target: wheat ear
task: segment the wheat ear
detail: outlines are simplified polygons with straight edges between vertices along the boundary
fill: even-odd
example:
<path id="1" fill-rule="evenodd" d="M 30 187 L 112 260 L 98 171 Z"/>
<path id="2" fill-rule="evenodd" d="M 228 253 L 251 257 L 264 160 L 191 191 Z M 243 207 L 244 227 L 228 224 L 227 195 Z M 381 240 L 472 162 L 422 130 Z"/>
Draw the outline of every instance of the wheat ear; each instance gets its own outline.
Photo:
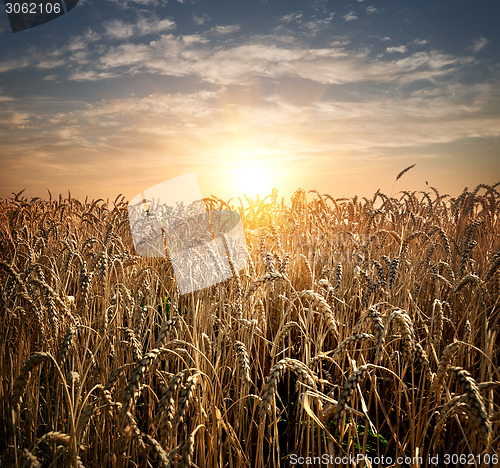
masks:
<path id="1" fill-rule="evenodd" d="M 200 424 L 194 429 L 181 447 L 181 459 L 179 463 L 179 468 L 190 468 L 192 465 L 192 458 L 194 453 L 195 439 L 195 435 L 198 430 L 204 426 Z"/>
<path id="2" fill-rule="evenodd" d="M 311 370 L 303 362 L 290 358 L 284 358 L 274 365 L 267 378 L 265 387 L 260 406 L 259 413 L 261 420 L 264 420 L 265 416 L 270 410 L 274 397 L 277 392 L 277 388 L 279 381 L 287 368 L 291 369 L 299 378 L 299 380 L 311 387 L 315 386 L 316 377 Z"/>
<path id="3" fill-rule="evenodd" d="M 170 461 L 168 455 L 158 441 L 149 435 L 142 432 L 142 435 L 149 443 L 154 454 L 154 458 L 155 464 L 153 465 L 162 468 L 171 468 Z"/>
<path id="4" fill-rule="evenodd" d="M 43 352 L 36 352 L 31 355 L 25 362 L 22 367 L 19 376 L 15 380 L 13 385 L 13 389 L 11 397 L 11 409 L 18 409 L 19 403 L 26 386 L 28 380 L 31 372 L 34 368 L 45 361 L 50 360 L 51 356 L 47 353 Z"/>
<path id="5" fill-rule="evenodd" d="M 455 341 L 446 346 L 441 356 L 438 366 L 437 372 L 434 378 L 431 388 L 431 393 L 435 393 L 438 398 L 441 393 L 442 385 L 446 375 L 449 367 L 460 344 L 460 341 Z"/>
<path id="6" fill-rule="evenodd" d="M 240 341 L 235 341 L 235 348 L 241 371 L 243 384 L 249 386 L 251 385 L 250 370 L 250 362 L 248 352 L 246 346 Z"/>
<path id="7" fill-rule="evenodd" d="M 487 447 L 492 434 L 492 429 L 485 406 L 483 398 L 476 382 L 467 370 L 460 368 L 452 368 L 465 390 L 465 400 L 474 419 L 473 425 L 479 432 L 481 438 Z"/>
<path id="8" fill-rule="evenodd" d="M 24 449 L 24 453 L 23 456 L 29 468 L 42 468 L 42 466 L 37 457 L 28 450 L 29 449 Z"/>
<path id="9" fill-rule="evenodd" d="M 300 297 L 304 297 L 307 299 L 309 299 L 318 310 L 321 314 L 327 325 L 334 337 L 338 336 L 338 325 L 335 319 L 331 308 L 326 301 L 323 296 L 311 290 L 306 290 L 301 292 L 300 293 Z"/>
<path id="10" fill-rule="evenodd" d="M 369 370 L 373 365 L 368 364 L 360 367 L 355 371 L 351 373 L 344 384 L 333 416 L 339 429 L 342 422 L 343 416 L 348 407 L 347 403 L 350 399 L 355 390 L 357 385 L 362 381 Z"/>
<path id="11" fill-rule="evenodd" d="M 398 181 L 403 175 L 414 167 L 415 167 L 415 164 L 412 164 L 403 169 L 397 176 L 395 180 L 396 181 Z"/>
<path id="12" fill-rule="evenodd" d="M 191 401 L 194 395 L 195 388 L 198 383 L 201 373 L 197 372 L 187 378 L 185 388 L 181 392 L 179 399 L 178 408 L 174 418 L 176 425 L 183 422 L 185 418 L 187 412 Z"/>
<path id="13" fill-rule="evenodd" d="M 136 391 L 138 390 L 139 382 L 143 375 L 160 353 L 162 349 L 155 348 L 144 356 L 143 358 L 139 360 L 125 389 L 123 401 L 123 406 L 122 410 L 124 414 L 126 412 L 131 408 L 132 404 L 135 399 Z"/>

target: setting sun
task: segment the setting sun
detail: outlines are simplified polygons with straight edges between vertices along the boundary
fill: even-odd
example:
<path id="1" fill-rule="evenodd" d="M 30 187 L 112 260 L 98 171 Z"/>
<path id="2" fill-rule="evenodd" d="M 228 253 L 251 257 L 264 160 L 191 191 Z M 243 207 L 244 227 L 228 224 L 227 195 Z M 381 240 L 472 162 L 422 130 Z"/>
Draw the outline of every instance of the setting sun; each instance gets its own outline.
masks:
<path id="1" fill-rule="evenodd" d="M 233 184 L 238 187 L 238 191 L 249 196 L 253 197 L 258 194 L 261 196 L 265 196 L 270 194 L 274 185 L 272 171 L 264 165 L 260 165 L 249 163 L 247 163 L 235 169 L 234 174 Z"/>
<path id="2" fill-rule="evenodd" d="M 238 127 L 232 129 L 231 133 L 223 143 L 215 145 L 212 151 L 218 155 L 218 163 L 214 168 L 217 172 L 216 180 L 218 184 L 217 191 L 221 193 L 227 192 L 228 196 L 240 196 L 244 194 L 252 198 L 258 195 L 264 197 L 271 194 L 273 188 L 284 182 L 283 177 L 284 171 L 280 169 L 280 163 L 285 152 L 271 144 L 268 146 L 266 141 L 259 141 L 258 136 L 244 128 Z M 215 189 L 210 187 L 211 192 Z"/>

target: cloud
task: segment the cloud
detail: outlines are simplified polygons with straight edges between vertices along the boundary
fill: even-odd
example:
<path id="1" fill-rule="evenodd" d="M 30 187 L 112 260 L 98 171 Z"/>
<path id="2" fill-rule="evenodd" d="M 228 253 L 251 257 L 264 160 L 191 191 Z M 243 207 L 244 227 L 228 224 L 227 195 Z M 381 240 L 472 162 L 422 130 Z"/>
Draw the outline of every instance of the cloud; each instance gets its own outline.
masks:
<path id="1" fill-rule="evenodd" d="M 207 22 L 211 19 L 209 15 L 205 14 L 201 14 L 193 13 L 193 23 L 198 26 L 204 25 Z"/>
<path id="2" fill-rule="evenodd" d="M 155 7 L 166 4 L 168 0 L 107 0 L 107 1 L 116 5 L 123 9 L 127 9 L 141 7 L 149 7 L 147 8 Z"/>
<path id="3" fill-rule="evenodd" d="M 207 38 L 199 34 L 194 34 L 190 35 L 186 35 L 182 36 L 182 40 L 188 47 L 194 44 L 206 44 L 210 41 Z"/>
<path id="4" fill-rule="evenodd" d="M 134 26 L 131 24 L 126 24 L 120 20 L 113 20 L 104 24 L 105 34 L 109 37 L 113 39 L 126 39 L 132 37 L 134 34 Z"/>
<path id="5" fill-rule="evenodd" d="M 116 69 L 120 67 L 132 67 L 132 71 L 135 65 L 140 66 L 151 57 L 149 46 L 142 44 L 137 44 L 125 43 L 111 49 L 99 59 L 100 65 L 104 70 L 109 69 Z"/>
<path id="6" fill-rule="evenodd" d="M 122 40 L 134 37 L 140 37 L 145 35 L 162 33 L 176 28 L 175 22 L 168 18 L 160 20 L 154 17 L 141 17 L 134 23 L 126 23 L 120 20 L 114 20 L 104 23 L 105 34 L 111 39 Z"/>
<path id="7" fill-rule="evenodd" d="M 333 37 L 324 48 L 315 44 L 303 30 L 296 36 L 282 33 L 254 36 L 244 43 L 236 37 L 229 44 L 214 40 L 210 34 L 177 35 L 170 32 L 175 26 L 170 20 L 148 22 L 139 17 L 134 24 L 117 20 L 106 23 L 103 35 L 114 40 L 102 42 L 98 33 L 90 31 L 79 37 L 78 46 L 70 45 L 41 53 L 29 52 L 21 59 L 0 61 L 0 72 L 31 67 L 42 69 L 47 80 L 57 80 L 65 72 L 72 81 L 97 81 L 122 77 L 124 70 L 130 75 L 147 73 L 160 77 L 187 77 L 177 91 L 93 102 L 76 102 L 71 110 L 60 111 L 57 104 L 22 101 L 0 95 L 4 110 L 0 112 L 0 137 L 10 157 L 15 153 L 29 159 L 31 154 L 55 155 L 54 167 L 64 167 L 64 154 L 70 149 L 84 159 L 70 163 L 83 165 L 97 155 L 122 154 L 125 160 L 144 153 L 146 161 L 168 148 L 168 153 L 184 152 L 199 163 L 204 155 L 223 141 L 232 142 L 229 126 L 254 129 L 259 141 L 297 158 L 309 153 L 328 155 L 338 151 L 368 153 L 376 148 L 398 148 L 450 142 L 466 137 L 482 138 L 498 136 L 500 127 L 495 106 L 499 101 L 490 97 L 500 95 L 498 87 L 486 84 L 457 84 L 456 76 L 464 69 L 477 63 L 473 57 L 463 57 L 432 50 L 409 53 L 405 45 L 386 47 L 387 54 L 377 59 L 367 49 L 359 48 L 343 38 Z M 256 85 L 262 79 L 274 84 L 272 93 L 262 88 L 261 94 L 246 101 L 226 98 L 224 92 L 233 88 L 246 91 L 254 97 Z M 229 34 L 239 32 L 239 25 L 226 25 L 210 29 L 211 33 Z M 329 91 L 327 96 L 308 98 L 303 91 L 307 86 Z M 281 23 L 303 20 L 299 12 L 288 18 L 282 18 Z M 36 127 L 38 134 L 36 148 L 29 135 Z M 426 41 L 416 39 L 409 44 L 426 45 Z M 198 91 L 187 92 L 192 82 Z M 154 33 L 154 39 L 142 37 Z"/>
<path id="8" fill-rule="evenodd" d="M 312 15 L 307 17 L 303 12 L 297 11 L 283 16 L 279 18 L 277 27 L 275 28 L 275 32 L 281 35 L 274 35 L 279 42 L 283 42 L 283 38 L 285 38 L 285 33 L 289 37 L 295 37 L 295 43 L 299 37 L 303 37 L 305 41 L 310 42 L 312 38 L 317 36 L 324 32 L 331 30 L 333 20 L 336 14 L 333 12 L 322 9 L 321 13 Z"/>
<path id="9" fill-rule="evenodd" d="M 389 47 L 386 49 L 387 53 L 406 53 L 407 51 L 407 50 L 406 46 L 402 45 L 400 46 L 395 46 Z"/>
<path id="10" fill-rule="evenodd" d="M 461 142 L 465 138 L 500 138 L 500 119 L 495 111 L 499 104 L 500 88 L 496 85 L 483 83 L 472 86 L 452 80 L 438 87 L 432 85 L 404 93 L 397 87 L 387 86 L 388 93 L 380 92 L 379 81 L 375 92 L 352 93 L 343 93 L 342 99 L 332 97 L 312 98 L 299 103 L 282 90 L 291 76 L 281 75 L 277 92 L 261 96 L 262 99 L 237 100 L 226 94 L 230 86 L 187 92 L 152 93 L 143 97 L 133 96 L 77 103 L 70 109 L 43 99 L 28 103 L 22 100 L 10 101 L 0 108 L 0 139 L 2 143 L 0 184 L 7 193 L 27 186 L 42 191 L 48 186 L 53 193 L 71 186 L 71 192 L 80 196 L 125 193 L 128 186 L 133 196 L 139 189 L 194 169 L 200 174 L 214 173 L 215 180 L 241 156 L 238 151 L 278 168 L 280 174 L 291 174 L 293 189 L 305 184 L 304 177 L 312 173 L 311 183 L 319 184 L 321 177 L 331 177 L 351 168 L 351 172 L 370 171 L 371 163 L 384 166 L 390 160 L 411 153 L 414 158 L 432 157 L 433 146 Z M 433 66 L 455 66 L 443 56 L 424 53 L 396 61 L 388 61 L 389 69 L 386 73 L 400 80 L 413 67 L 431 70 Z M 277 62 L 279 49 L 266 50 L 262 44 L 259 48 L 233 49 L 231 58 L 223 56 L 225 66 L 243 53 L 250 54 L 251 62 L 259 55 L 265 55 L 264 61 Z M 383 67 L 370 62 L 371 77 L 385 80 Z M 288 86 L 291 95 L 304 88 L 295 76 Z M 369 56 L 359 55 L 351 65 L 368 64 Z M 289 51 L 289 65 L 300 59 L 296 51 Z M 315 61 L 327 56 L 324 50 L 316 53 Z M 338 51 L 338 57 L 347 60 L 350 54 Z M 241 72 L 237 67 L 228 71 L 235 77 Z M 253 95 L 255 91 L 249 83 L 244 89 Z M 206 54 L 206 62 L 213 60 L 215 56 Z M 212 193 L 219 195 L 219 187 L 215 186 Z M 313 166 L 322 168 L 321 173 L 315 172 Z M 19 111 L 7 110 L 8 105 Z M 346 187 L 355 191 L 360 187 Z"/>
<path id="11" fill-rule="evenodd" d="M 255 35 L 243 43 L 236 35 L 232 43 L 219 43 L 210 36 L 237 33 L 241 27 L 237 24 L 217 26 L 204 34 L 177 35 L 169 32 L 176 26 L 170 19 L 147 21 L 141 16 L 135 23 L 125 23 L 119 20 L 110 21 L 105 24 L 104 35 L 113 39 L 112 41 L 99 40 L 100 34 L 90 30 L 71 41 L 66 46 L 46 51 L 28 52 L 21 58 L 7 59 L 0 63 L 0 73 L 32 67 L 44 70 L 47 79 L 55 80 L 57 76 L 75 81 L 97 81 L 122 76 L 125 69 L 128 75 L 147 73 L 167 77 L 190 77 L 199 82 L 217 85 L 248 85 L 261 78 L 276 80 L 295 78 L 306 79 L 319 84 L 374 83 L 409 83 L 421 80 L 431 80 L 453 74 L 472 63 L 473 58 L 454 56 L 431 50 L 413 53 L 400 57 L 408 52 L 405 45 L 387 47 L 388 56 L 372 57 L 369 49 L 357 48 L 343 37 L 332 37 L 326 47 L 314 47 L 311 32 L 321 30 L 323 20 L 312 20 L 301 25 L 303 29 L 294 35 L 287 30 L 280 30 L 270 35 Z M 151 33 L 156 36 L 153 40 L 144 37 Z M 120 35 L 124 37 L 118 43 L 114 42 Z"/>
<path id="12" fill-rule="evenodd" d="M 14 101 L 14 98 L 11 96 L 4 95 L 4 91 L 5 92 L 1 87 L 0 89 L 0 102 L 5 102 Z"/>
<path id="13" fill-rule="evenodd" d="M 240 26 L 239 24 L 236 24 L 232 25 L 218 25 L 212 28 L 209 32 L 216 33 L 214 34 L 221 35 L 232 34 L 239 31 L 240 30 Z"/>
<path id="14" fill-rule="evenodd" d="M 6 109 L 0 115 L 0 121 L 5 128 L 36 127 L 39 134 L 37 145 L 46 148 L 92 148 L 96 150 L 130 154 L 143 144 L 149 148 L 155 145 L 166 145 L 172 148 L 192 147 L 193 153 L 204 144 L 211 145 L 228 139 L 227 121 L 245 128 L 257 128 L 264 140 L 280 139 L 284 129 L 295 136 L 279 144 L 293 152 L 293 145 L 312 151 L 315 145 L 327 151 L 356 149 L 366 151 L 377 146 L 393 147 L 454 141 L 463 137 L 499 136 L 499 118 L 492 112 L 484 112 L 488 105 L 493 111 L 498 102 L 490 97 L 500 95 L 498 87 L 488 84 L 465 85 L 451 81 L 448 85 L 423 87 L 405 94 L 394 90 L 393 82 L 402 83 L 454 73 L 463 64 L 455 58 L 441 54 L 420 52 L 401 59 L 379 63 L 362 54 L 354 55 L 345 50 L 311 49 L 305 51 L 250 44 L 233 48 L 194 56 L 190 66 L 171 66 L 171 72 L 182 76 L 188 73 L 204 75 L 207 82 L 244 85 L 251 89 L 252 81 L 245 81 L 251 73 L 259 72 L 277 80 L 282 84 L 273 95 L 263 95 L 261 100 L 235 102 L 224 97 L 224 87 L 216 91 L 200 90 L 195 92 L 157 93 L 144 97 L 131 97 L 99 101 L 92 104 L 82 102 L 73 109 L 61 112 L 57 104 L 38 101 L 15 113 Z M 363 102 L 357 99 L 356 94 L 346 95 L 341 100 L 330 98 L 304 100 L 299 103 L 293 96 L 293 85 L 288 85 L 288 95 L 284 87 L 290 79 L 313 80 L 317 82 L 367 86 L 373 81 L 378 92 L 370 94 L 365 88 Z M 150 47 L 129 44 L 117 47 L 102 59 L 103 69 L 120 68 L 127 57 L 132 68 L 143 61 L 151 61 Z M 175 60 L 189 49 L 184 39 L 168 36 L 161 39 L 156 46 L 162 51 L 166 41 L 172 48 L 179 47 L 173 54 Z M 27 105 L 5 97 L 4 101 L 17 110 Z M 380 88 L 385 82 L 392 90 L 390 94 L 380 93 Z M 0 138 L 7 142 L 11 136 L 0 131 Z M 25 135 L 23 145 L 30 145 L 29 135 Z M 221 102 L 233 103 L 221 107 Z M 147 143 L 148 139 L 157 143 Z"/>
<path id="15" fill-rule="evenodd" d="M 293 12 L 289 14 L 282 16 L 279 21 L 285 23 L 290 23 L 295 22 L 302 18 L 303 17 L 303 13 L 299 11 L 295 12 Z"/>
<path id="16" fill-rule="evenodd" d="M 349 22 L 353 21 L 358 19 L 358 17 L 355 12 L 351 10 L 350 12 L 349 12 L 343 17 L 344 21 Z"/>
<path id="17" fill-rule="evenodd" d="M 428 40 L 424 40 L 416 38 L 409 44 L 414 45 L 416 45 L 421 46 L 426 45 L 430 42 Z"/>
<path id="18" fill-rule="evenodd" d="M 15 58 L 9 59 L 3 60 L 5 61 L 0 62 L 0 73 L 4 73 L 13 70 L 17 70 L 22 69 L 30 65 L 30 59 L 26 56 L 22 56 Z"/>
<path id="19" fill-rule="evenodd" d="M 0 125 L 5 126 L 8 128 L 13 129 L 17 128 L 22 129 L 26 128 L 30 123 L 30 114 L 26 113 L 12 111 L 8 111 L 0 114 Z M 5 100 L 0 98 L 0 102 L 7 102 L 12 101 L 7 99 Z"/>
<path id="20" fill-rule="evenodd" d="M 474 53 L 476 53 L 484 49 L 491 41 L 486 38 L 482 36 L 481 35 L 478 39 L 474 40 L 470 48 Z"/>
<path id="21" fill-rule="evenodd" d="M 484 106 L 492 96 L 498 96 L 498 86 L 451 83 L 441 88 L 431 87 L 404 95 L 397 92 L 386 94 L 375 93 L 361 102 L 354 97 L 342 100 L 327 98 L 294 105 L 285 95 L 274 94 L 259 102 L 236 102 L 228 100 L 224 90 L 152 94 L 148 96 L 105 99 L 70 110 L 61 111 L 59 107 L 42 105 L 30 112 L 0 114 L 0 135 L 3 145 L 0 163 L 4 169 L 3 181 L 17 173 L 24 180 L 28 180 L 26 174 L 36 173 L 44 188 L 48 179 L 57 176 L 75 191 L 83 179 L 91 178 L 95 187 L 101 186 L 122 192 L 118 185 L 128 178 L 132 180 L 151 178 L 151 185 L 165 174 L 172 174 L 186 167 L 195 167 L 197 171 L 212 170 L 217 172 L 236 160 L 238 147 L 287 171 L 295 171 L 302 176 L 309 170 L 309 160 L 326 171 L 332 170 L 332 158 L 340 165 L 375 159 L 380 163 L 388 152 L 426 151 L 426 146 L 447 144 L 469 138 L 499 138 L 500 132 L 499 117 L 484 112 Z M 35 128 L 38 135 L 35 142 L 31 136 Z"/>
<path id="22" fill-rule="evenodd" d="M 71 41 L 68 43 L 67 48 L 70 51 L 76 51 L 86 49 L 89 45 L 98 41 L 101 39 L 101 35 L 94 31 L 89 29 L 82 34 L 77 36 L 73 36 Z"/>
<path id="23" fill-rule="evenodd" d="M 315 35 L 322 31 L 323 31 L 330 27 L 330 25 L 334 17 L 334 13 L 327 14 L 329 15 L 321 18 L 315 18 L 310 21 L 305 22 L 303 25 L 304 27 L 310 34 Z"/>

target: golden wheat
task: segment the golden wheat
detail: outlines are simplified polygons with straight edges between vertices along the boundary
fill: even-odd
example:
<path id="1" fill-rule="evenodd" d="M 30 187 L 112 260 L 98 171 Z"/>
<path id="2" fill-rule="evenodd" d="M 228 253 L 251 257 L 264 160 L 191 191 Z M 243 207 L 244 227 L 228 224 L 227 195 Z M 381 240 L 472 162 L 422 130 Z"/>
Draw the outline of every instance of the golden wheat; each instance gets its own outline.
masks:
<path id="1" fill-rule="evenodd" d="M 288 467 L 291 454 L 318 456 L 324 453 L 402 457 L 424 455 L 423 468 L 432 468 L 428 456 L 458 453 L 474 456 L 500 453 L 500 439 L 499 268 L 500 196 L 497 185 L 482 184 L 455 197 L 440 194 L 437 189 L 388 195 L 378 191 L 371 197 L 336 198 L 313 191 L 297 190 L 288 205 L 275 191 L 268 197 L 242 200 L 237 206 L 214 197 L 203 199 L 208 210 L 237 210 L 245 230 L 247 266 L 237 271 L 228 238 L 224 238 L 231 278 L 199 291 L 181 296 L 170 259 L 140 257 L 135 254 L 125 199 L 80 201 L 69 196 L 27 199 L 21 192 L 0 201 L 0 317 L 4 340 L 0 340 L 0 449 L 2 466 L 114 467 L 183 466 Z M 197 258 L 200 263 L 222 269 L 222 262 L 208 251 L 209 259 Z"/>

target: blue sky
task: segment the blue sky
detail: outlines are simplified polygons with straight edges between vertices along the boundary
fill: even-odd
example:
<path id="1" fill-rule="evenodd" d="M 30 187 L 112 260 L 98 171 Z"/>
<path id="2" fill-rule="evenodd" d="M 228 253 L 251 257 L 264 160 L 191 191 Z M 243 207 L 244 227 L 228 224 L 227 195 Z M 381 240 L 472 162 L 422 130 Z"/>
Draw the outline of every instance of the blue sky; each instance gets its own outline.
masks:
<path id="1" fill-rule="evenodd" d="M 500 32 L 497 27 L 500 10 L 499 1 L 425 0 L 346 1 L 240 0 L 81 0 L 73 10 L 49 23 L 13 35 L 4 9 L 0 13 L 0 198 L 25 188 L 28 195 L 45 196 L 47 187 L 54 193 L 107 198 L 122 193 L 130 198 L 149 186 L 189 172 L 196 172 L 204 195 L 212 193 L 226 198 L 242 193 L 269 192 L 273 186 L 288 195 L 298 188 L 315 189 L 337 196 L 370 195 L 376 190 L 426 189 L 425 181 L 452 195 L 481 183 L 496 183 L 500 173 Z M 416 166 L 393 187 L 394 178 L 401 169 L 415 162 Z"/>

